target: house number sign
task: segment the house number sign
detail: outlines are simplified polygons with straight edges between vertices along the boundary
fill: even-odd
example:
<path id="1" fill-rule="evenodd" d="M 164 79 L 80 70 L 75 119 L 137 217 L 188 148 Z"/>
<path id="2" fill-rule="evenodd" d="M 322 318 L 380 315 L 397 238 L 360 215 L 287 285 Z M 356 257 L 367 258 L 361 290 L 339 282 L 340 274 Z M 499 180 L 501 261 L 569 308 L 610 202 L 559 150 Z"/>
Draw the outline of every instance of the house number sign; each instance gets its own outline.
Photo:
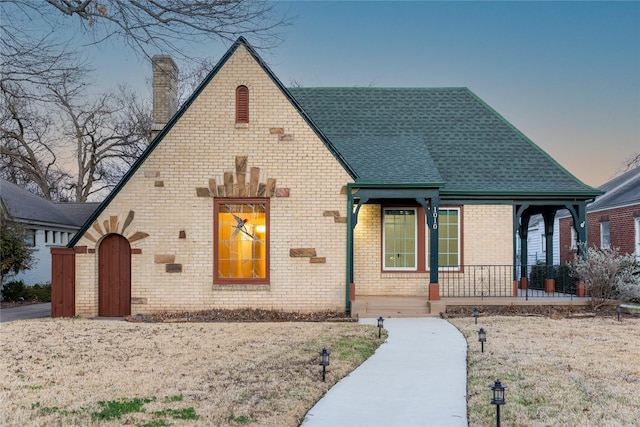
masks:
<path id="1" fill-rule="evenodd" d="M 433 223 L 432 227 L 434 230 L 438 228 L 438 220 L 437 222 L 438 215 L 437 210 L 434 209 L 432 214 L 433 218 Z"/>

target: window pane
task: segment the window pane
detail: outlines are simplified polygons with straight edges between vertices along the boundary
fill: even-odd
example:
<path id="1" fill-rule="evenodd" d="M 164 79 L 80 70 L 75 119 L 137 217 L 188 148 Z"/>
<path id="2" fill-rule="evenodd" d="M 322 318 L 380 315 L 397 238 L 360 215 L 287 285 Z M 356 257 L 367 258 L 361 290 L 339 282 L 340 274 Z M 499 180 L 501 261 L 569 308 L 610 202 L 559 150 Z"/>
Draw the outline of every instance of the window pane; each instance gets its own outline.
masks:
<path id="1" fill-rule="evenodd" d="M 610 223 L 608 221 L 600 223 L 601 235 L 601 248 L 606 249 L 610 248 Z"/>
<path id="2" fill-rule="evenodd" d="M 262 203 L 252 204 L 227 203 L 218 205 L 218 240 L 217 245 L 218 269 L 217 278 L 244 279 L 267 278 L 267 264 L 266 223 L 267 205 Z"/>
<path id="3" fill-rule="evenodd" d="M 415 210 L 409 209 L 386 209 L 384 212 L 384 246 L 385 250 L 384 261 L 384 269 L 416 269 L 416 214 Z"/>

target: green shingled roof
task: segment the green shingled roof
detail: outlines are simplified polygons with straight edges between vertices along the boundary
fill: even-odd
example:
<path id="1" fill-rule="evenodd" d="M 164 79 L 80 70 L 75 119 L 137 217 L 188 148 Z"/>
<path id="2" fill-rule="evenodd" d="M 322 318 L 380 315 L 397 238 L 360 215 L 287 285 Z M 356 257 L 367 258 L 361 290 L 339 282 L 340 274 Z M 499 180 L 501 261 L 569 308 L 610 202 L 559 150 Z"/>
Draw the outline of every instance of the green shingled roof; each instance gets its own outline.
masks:
<path id="1" fill-rule="evenodd" d="M 594 189 L 580 182 L 481 100 L 467 88 L 354 88 L 293 88 L 287 89 L 315 124 L 362 180 L 379 180 L 385 183 L 442 183 L 441 192 L 498 194 L 511 193 L 594 193 Z"/>

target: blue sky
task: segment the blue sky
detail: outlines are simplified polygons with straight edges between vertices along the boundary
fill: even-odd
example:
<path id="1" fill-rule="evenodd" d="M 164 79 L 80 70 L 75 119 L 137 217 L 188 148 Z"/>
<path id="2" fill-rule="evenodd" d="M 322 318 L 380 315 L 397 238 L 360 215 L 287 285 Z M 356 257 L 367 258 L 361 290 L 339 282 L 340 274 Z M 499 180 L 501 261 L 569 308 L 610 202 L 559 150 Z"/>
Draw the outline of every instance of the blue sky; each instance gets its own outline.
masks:
<path id="1" fill-rule="evenodd" d="M 621 172 L 622 162 L 640 150 L 640 2 L 552 2 L 513 1 L 509 2 L 357 1 L 290 1 L 277 4 L 293 18 L 293 25 L 281 29 L 282 44 L 268 51 L 258 51 L 284 85 L 321 86 L 430 87 L 468 87 L 562 165 L 587 184 L 598 186 Z M 148 81 L 151 69 L 123 46 L 113 44 L 101 48 L 94 62 L 101 86 L 108 87 L 126 81 L 149 97 Z M 218 59 L 229 47 L 221 43 L 201 46 L 194 53 Z"/>

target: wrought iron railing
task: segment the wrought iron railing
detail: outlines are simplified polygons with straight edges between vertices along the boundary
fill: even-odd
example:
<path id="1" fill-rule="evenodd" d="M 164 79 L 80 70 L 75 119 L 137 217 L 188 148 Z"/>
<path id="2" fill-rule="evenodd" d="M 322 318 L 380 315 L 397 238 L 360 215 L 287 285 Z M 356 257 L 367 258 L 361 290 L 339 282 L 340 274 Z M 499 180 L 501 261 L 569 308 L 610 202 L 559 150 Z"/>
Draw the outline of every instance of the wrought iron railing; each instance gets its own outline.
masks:
<path id="1" fill-rule="evenodd" d="M 572 276 L 568 266 L 549 266 L 545 265 L 519 266 L 505 265 L 466 265 L 458 267 L 439 270 L 440 297 L 521 297 L 527 299 L 531 297 L 566 298 L 573 298 L 577 296 L 587 296 L 585 290 L 578 285 L 578 280 Z"/>

